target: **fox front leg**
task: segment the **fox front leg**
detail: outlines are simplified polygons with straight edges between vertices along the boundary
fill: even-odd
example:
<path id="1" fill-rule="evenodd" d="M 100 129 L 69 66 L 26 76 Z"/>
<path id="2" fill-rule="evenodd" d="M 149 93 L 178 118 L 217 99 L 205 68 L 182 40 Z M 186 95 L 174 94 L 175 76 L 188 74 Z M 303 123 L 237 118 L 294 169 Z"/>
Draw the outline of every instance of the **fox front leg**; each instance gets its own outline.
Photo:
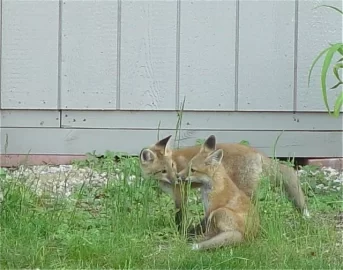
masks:
<path id="1" fill-rule="evenodd" d="M 180 207 L 176 207 L 175 219 L 175 223 L 178 231 L 181 231 L 182 229 L 182 224 L 183 220 L 182 209 Z"/>
<path id="2" fill-rule="evenodd" d="M 173 196 L 176 210 L 175 217 L 175 221 L 178 231 L 181 232 L 183 231 L 183 226 L 185 206 L 186 205 L 188 193 L 186 188 L 178 184 L 173 186 Z"/>
<path id="3" fill-rule="evenodd" d="M 165 182 L 160 180 L 159 184 L 161 189 L 172 197 L 174 201 L 176 211 L 175 216 L 175 220 L 176 226 L 179 231 L 181 231 L 182 227 L 183 218 L 182 203 L 182 197 L 187 195 L 185 194 L 182 196 L 181 193 L 181 189 L 179 185 L 176 185 Z"/>

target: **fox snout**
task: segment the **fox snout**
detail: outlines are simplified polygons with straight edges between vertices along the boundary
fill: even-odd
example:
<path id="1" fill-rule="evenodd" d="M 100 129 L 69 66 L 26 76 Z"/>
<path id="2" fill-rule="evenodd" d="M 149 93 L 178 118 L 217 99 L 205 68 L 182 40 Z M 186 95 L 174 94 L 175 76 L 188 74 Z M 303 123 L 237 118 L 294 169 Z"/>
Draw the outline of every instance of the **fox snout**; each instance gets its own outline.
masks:
<path id="1" fill-rule="evenodd" d="M 182 182 L 186 181 L 186 177 L 183 175 L 179 173 L 177 173 L 176 176 L 177 180 L 181 182 Z"/>
<path id="2" fill-rule="evenodd" d="M 162 176 L 161 181 L 167 183 L 168 184 L 172 184 L 172 182 L 169 178 L 165 177 L 163 177 Z"/>

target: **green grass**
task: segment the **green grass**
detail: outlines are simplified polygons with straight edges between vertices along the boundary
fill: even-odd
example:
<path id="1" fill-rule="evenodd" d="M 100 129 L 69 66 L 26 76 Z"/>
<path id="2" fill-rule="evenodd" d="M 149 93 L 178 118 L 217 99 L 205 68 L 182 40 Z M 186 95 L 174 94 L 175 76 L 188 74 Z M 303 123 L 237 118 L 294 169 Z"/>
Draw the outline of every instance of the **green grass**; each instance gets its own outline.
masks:
<path id="1" fill-rule="evenodd" d="M 1 207 L 0 224 L 0 269 L 36 268 L 44 269 L 53 268 L 61 268 L 74 269 L 78 268 L 153 269 L 230 269 L 234 268 L 297 269 L 301 268 L 330 269 L 338 269 L 343 267 L 340 247 L 336 246 L 337 239 L 334 216 L 342 206 L 341 192 L 314 193 L 310 186 L 306 190 L 309 194 L 310 211 L 313 217 L 309 220 L 302 219 L 293 209 L 290 203 L 277 191 L 270 191 L 267 179 L 263 179 L 258 202 L 260 209 L 262 226 L 260 235 L 254 240 L 240 246 L 223 248 L 215 251 L 190 251 L 190 243 L 177 233 L 174 222 L 174 205 L 171 199 L 156 188 L 156 184 L 151 178 L 132 182 L 110 180 L 105 187 L 94 189 L 82 185 L 69 201 L 62 198 L 55 200 L 48 197 L 39 197 L 19 181 L 3 182 L 4 200 Z M 140 172 L 137 159 L 129 158 L 119 163 L 113 163 L 111 157 L 99 159 L 88 159 L 87 165 L 101 171 L 108 172 L 118 166 L 127 176 L 134 174 L 140 180 Z M 194 191 L 191 197 L 189 217 L 196 221 L 202 216 L 201 204 Z"/>

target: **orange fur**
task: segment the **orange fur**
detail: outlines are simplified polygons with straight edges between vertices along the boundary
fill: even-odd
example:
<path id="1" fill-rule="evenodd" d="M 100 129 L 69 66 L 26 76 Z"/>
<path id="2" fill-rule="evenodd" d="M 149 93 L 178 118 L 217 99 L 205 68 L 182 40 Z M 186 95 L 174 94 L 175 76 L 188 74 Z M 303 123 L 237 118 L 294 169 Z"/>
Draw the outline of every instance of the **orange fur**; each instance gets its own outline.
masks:
<path id="1" fill-rule="evenodd" d="M 189 163 L 187 168 L 178 174 L 180 178 L 193 183 L 198 183 L 202 184 L 204 188 L 209 190 L 208 196 L 209 206 L 205 214 L 206 225 L 205 240 L 199 243 L 193 245 L 193 249 L 207 249 L 219 247 L 227 245 L 233 245 L 245 241 L 247 235 L 254 238 L 258 231 L 259 223 L 259 217 L 250 199 L 243 191 L 239 189 L 227 174 L 222 162 L 224 151 L 221 149 L 212 151 L 204 146 L 200 150 L 198 154 L 193 157 Z M 252 226 L 248 226 L 247 222 L 252 221 Z M 253 218 L 248 221 L 248 216 Z"/>
<path id="2" fill-rule="evenodd" d="M 281 185 L 285 188 L 286 194 L 293 203 L 297 210 L 308 216 L 308 212 L 305 197 L 301 188 L 298 178 L 294 169 L 274 161 L 252 147 L 244 145 L 232 143 L 215 143 L 215 137 L 211 142 L 210 138 L 205 142 L 211 150 L 219 149 L 223 149 L 223 157 L 222 164 L 227 174 L 237 187 L 245 193 L 251 199 L 258 186 L 262 172 L 267 173 L 272 183 Z M 171 135 L 150 146 L 150 147 L 142 149 L 140 156 L 140 164 L 143 174 L 147 176 L 154 176 L 159 182 L 162 189 L 173 197 L 177 211 L 175 219 L 178 225 L 182 222 L 182 210 L 185 200 L 187 199 L 186 188 L 182 188 L 175 180 L 175 174 L 186 169 L 189 162 L 194 156 L 198 154 L 201 148 L 200 145 L 181 148 L 172 150 L 168 145 Z M 202 185 L 198 183 L 191 183 L 191 188 L 198 188 Z M 171 166 L 171 171 L 166 170 Z"/>

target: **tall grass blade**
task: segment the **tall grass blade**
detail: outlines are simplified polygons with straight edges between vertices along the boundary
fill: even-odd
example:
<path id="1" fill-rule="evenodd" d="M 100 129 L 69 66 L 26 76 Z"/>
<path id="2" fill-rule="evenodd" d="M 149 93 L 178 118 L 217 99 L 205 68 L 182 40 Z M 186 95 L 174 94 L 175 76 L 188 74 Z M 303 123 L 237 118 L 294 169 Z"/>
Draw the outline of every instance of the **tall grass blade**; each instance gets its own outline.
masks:
<path id="1" fill-rule="evenodd" d="M 183 113 L 185 102 L 186 97 L 185 96 L 181 104 L 180 108 L 177 112 L 177 121 L 175 133 L 174 147 L 175 149 L 175 144 L 177 141 L 177 148 L 179 148 L 180 144 L 181 137 L 181 133 L 180 130 L 182 126 L 182 121 Z"/>
<path id="2" fill-rule="evenodd" d="M 159 121 L 157 129 L 157 141 L 161 140 L 160 139 L 160 129 L 161 121 Z"/>
<path id="3" fill-rule="evenodd" d="M 343 92 L 341 92 L 340 96 L 337 98 L 334 106 L 334 116 L 338 117 L 340 112 L 341 106 L 342 108 L 343 100 Z"/>
<path id="4" fill-rule="evenodd" d="M 276 147 L 279 140 L 284 131 L 282 131 L 277 137 L 274 143 L 273 148 L 273 158 L 276 158 Z"/>

